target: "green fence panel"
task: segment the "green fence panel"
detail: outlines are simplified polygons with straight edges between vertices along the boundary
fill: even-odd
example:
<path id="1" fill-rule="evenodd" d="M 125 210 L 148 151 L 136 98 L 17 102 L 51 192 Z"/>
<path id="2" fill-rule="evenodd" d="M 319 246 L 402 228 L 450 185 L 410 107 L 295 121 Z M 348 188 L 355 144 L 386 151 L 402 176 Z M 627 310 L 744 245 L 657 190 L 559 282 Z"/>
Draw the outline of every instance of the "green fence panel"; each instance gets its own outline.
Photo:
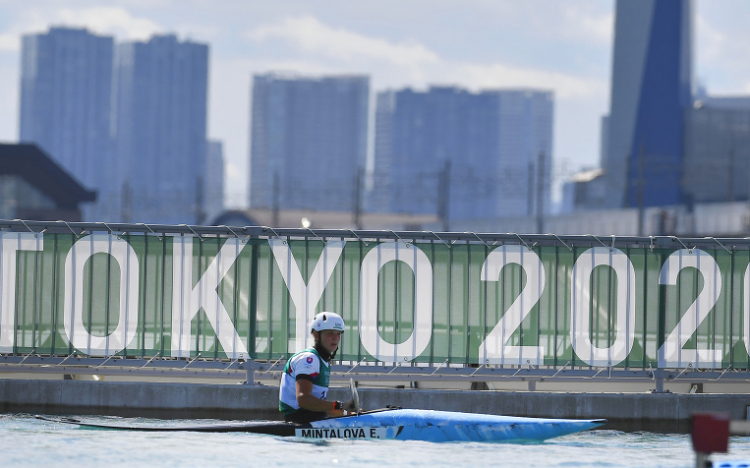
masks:
<path id="1" fill-rule="evenodd" d="M 256 237 L 142 233 L 26 233 L 2 231 L 0 249 L 0 349 L 1 353 L 67 355 L 74 353 L 96 356 L 244 358 L 277 360 L 312 344 L 308 326 L 316 312 L 332 311 L 342 315 L 348 325 L 337 357 L 349 361 L 477 365 L 614 367 L 624 369 L 672 368 L 741 369 L 748 368 L 750 259 L 747 247 L 734 249 L 719 243 L 689 248 L 677 243 L 673 249 L 644 243 L 608 246 L 599 241 L 529 243 L 519 236 L 491 244 L 471 235 L 448 242 L 437 239 L 319 237 L 311 235 Z"/>

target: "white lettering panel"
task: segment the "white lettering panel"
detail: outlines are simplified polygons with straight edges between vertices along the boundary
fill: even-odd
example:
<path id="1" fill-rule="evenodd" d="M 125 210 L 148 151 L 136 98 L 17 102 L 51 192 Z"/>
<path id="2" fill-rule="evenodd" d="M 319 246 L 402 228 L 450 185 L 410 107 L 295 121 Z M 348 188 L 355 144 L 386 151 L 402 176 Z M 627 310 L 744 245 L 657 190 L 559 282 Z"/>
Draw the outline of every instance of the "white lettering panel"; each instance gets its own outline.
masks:
<path id="1" fill-rule="evenodd" d="M 93 234 L 77 241 L 72 247 L 66 258 L 65 270 L 64 326 L 66 335 L 72 345 L 79 350 L 94 356 L 112 355 L 125 349 L 136 336 L 138 324 L 139 274 L 139 261 L 133 248 L 124 240 L 109 234 Z M 120 275 L 119 320 L 115 330 L 107 336 L 92 336 L 84 325 L 84 271 L 87 261 L 94 255 L 100 253 L 108 254 L 120 266 Z"/>
<path id="2" fill-rule="evenodd" d="M 743 337 L 745 345 L 745 349 L 750 357 L 750 266 L 749 264 L 745 271 L 743 282 Z"/>
<path id="3" fill-rule="evenodd" d="M 223 246 L 208 266 L 196 285 L 192 285 L 193 265 L 193 237 L 175 237 L 173 241 L 173 290 L 171 352 L 173 357 L 189 357 L 191 352 L 191 322 L 202 308 L 209 322 L 213 328 L 228 358 L 248 357 L 248 352 L 218 294 L 217 289 L 220 283 L 240 254 L 244 246 L 240 239 L 234 238 L 227 239 Z"/>
<path id="4" fill-rule="evenodd" d="M 629 258 L 621 250 L 598 247 L 587 250 L 577 260 L 573 268 L 573 281 L 571 287 L 572 308 L 570 333 L 574 351 L 581 360 L 589 365 L 611 367 L 625 360 L 632 349 L 635 337 L 635 270 Z M 614 343 L 605 349 L 594 345 L 591 339 L 591 298 L 592 294 L 591 277 L 594 269 L 599 266 L 606 266 L 613 269 L 617 279 L 615 335 Z M 607 315 L 610 311 L 595 304 L 593 314 L 601 314 L 603 323 L 609 323 Z"/>
<path id="5" fill-rule="evenodd" d="M 316 307 L 337 264 L 345 245 L 345 241 L 328 241 L 307 284 L 305 282 L 292 252 L 286 241 L 279 239 L 268 239 L 275 260 L 285 282 L 296 310 L 295 345 L 295 352 L 301 351 L 313 344 L 309 326 L 315 314 Z M 338 311 L 339 315 L 343 315 L 342 311 Z"/>
<path id="6" fill-rule="evenodd" d="M 43 251 L 43 234 L 2 232 L 0 236 L 0 288 L 0 353 L 11 353 L 15 344 L 16 288 L 17 282 L 17 252 L 22 251 Z"/>
<path id="7" fill-rule="evenodd" d="M 723 354 L 721 350 L 693 349 L 683 349 L 684 345 L 695 333 L 700 325 L 706 318 L 717 302 L 722 289 L 722 278 L 717 264 L 714 258 L 706 252 L 697 249 L 691 250 L 684 249 L 675 252 L 670 255 L 662 268 L 659 280 L 661 284 L 676 285 L 679 272 L 685 268 L 694 268 L 698 269 L 704 280 L 703 288 L 694 302 L 690 305 L 664 343 L 659 350 L 659 367 L 681 367 L 720 368 Z"/>
<path id="8" fill-rule="evenodd" d="M 411 361 L 422 353 L 428 346 L 432 332 L 432 301 L 433 277 L 432 266 L 426 254 L 414 245 L 402 242 L 383 243 L 369 251 L 362 263 L 360 285 L 360 339 L 365 350 L 378 360 L 388 362 Z M 402 262 L 411 268 L 415 277 L 414 322 L 412 334 L 402 343 L 388 343 L 381 336 L 378 329 L 378 279 L 380 271 L 390 261 Z"/>
<path id="9" fill-rule="evenodd" d="M 488 364 L 499 364 L 534 365 L 543 364 L 545 351 L 542 346 L 515 346 L 507 344 L 511 336 L 521 325 L 523 321 L 537 303 L 543 294 L 546 282 L 545 269 L 539 256 L 533 251 L 521 246 L 503 246 L 494 250 L 489 254 L 482 267 L 481 274 L 482 281 L 497 282 L 504 267 L 511 264 L 518 264 L 523 270 L 526 276 L 526 283 L 520 294 L 487 336 L 479 348 L 479 357 L 481 362 Z"/>

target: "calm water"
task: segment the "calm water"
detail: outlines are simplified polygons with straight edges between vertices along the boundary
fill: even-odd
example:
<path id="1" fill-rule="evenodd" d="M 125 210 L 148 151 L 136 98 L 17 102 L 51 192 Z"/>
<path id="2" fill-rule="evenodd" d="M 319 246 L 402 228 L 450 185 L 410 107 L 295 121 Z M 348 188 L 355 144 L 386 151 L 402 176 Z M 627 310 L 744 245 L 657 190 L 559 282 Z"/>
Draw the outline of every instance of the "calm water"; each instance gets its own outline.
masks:
<path id="1" fill-rule="evenodd" d="M 0 459 L 3 467 L 46 466 L 104 467 L 177 466 L 213 467 L 232 466 L 405 466 L 509 466 L 534 467 L 693 467 L 694 459 L 689 436 L 646 433 L 626 433 L 609 430 L 592 431 L 563 437 L 538 444 L 441 443 L 361 440 L 308 441 L 273 436 L 236 433 L 145 432 L 90 430 L 38 420 L 31 415 L 0 415 Z M 733 437 L 730 442 L 730 453 L 717 456 L 713 460 L 750 459 L 750 437 Z M 93 421 L 122 421 L 118 417 L 84 417 Z M 144 419 L 128 421 L 149 422 Z"/>

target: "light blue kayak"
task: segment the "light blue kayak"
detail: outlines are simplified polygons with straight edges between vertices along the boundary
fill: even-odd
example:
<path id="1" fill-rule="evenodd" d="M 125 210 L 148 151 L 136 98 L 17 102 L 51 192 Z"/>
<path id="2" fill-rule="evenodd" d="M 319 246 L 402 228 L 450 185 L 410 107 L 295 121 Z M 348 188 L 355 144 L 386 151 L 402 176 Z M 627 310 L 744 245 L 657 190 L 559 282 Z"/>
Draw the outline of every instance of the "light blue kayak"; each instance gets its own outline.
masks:
<path id="1" fill-rule="evenodd" d="M 318 439 L 379 439 L 416 440 L 436 442 L 535 442 L 595 428 L 606 423 L 604 419 L 585 420 L 530 418 L 429 410 L 390 408 L 365 412 L 360 412 L 359 396 L 353 380 L 349 380 L 352 399 L 357 412 L 350 415 L 301 424 L 285 422 L 264 422 L 256 421 L 215 424 L 181 425 L 176 426 L 91 422 L 70 418 L 51 418 L 44 416 L 36 416 L 40 419 L 65 424 L 72 424 L 91 429 L 154 431 L 240 432 Z"/>
<path id="2" fill-rule="evenodd" d="M 500 441 L 511 442 L 541 441 L 598 427 L 606 423 L 604 419 L 586 420 L 530 418 L 441 411 L 409 409 L 392 409 L 312 422 L 309 427 L 295 428 L 295 435 L 299 437 L 324 439 L 337 438 L 364 438 L 431 441 L 436 442 L 459 441 L 494 442 Z"/>
<path id="3" fill-rule="evenodd" d="M 117 422 L 87 421 L 72 418 L 40 416 L 36 418 L 57 423 L 75 425 L 89 429 L 148 431 L 242 432 L 317 439 L 379 439 L 416 440 L 438 442 L 458 442 L 463 441 L 486 442 L 535 442 L 590 429 L 603 425 L 607 422 L 601 419 L 593 420 L 553 419 L 514 417 L 441 411 L 389 408 L 301 424 L 266 421 L 256 421 L 198 424 L 143 424 L 122 420 Z"/>

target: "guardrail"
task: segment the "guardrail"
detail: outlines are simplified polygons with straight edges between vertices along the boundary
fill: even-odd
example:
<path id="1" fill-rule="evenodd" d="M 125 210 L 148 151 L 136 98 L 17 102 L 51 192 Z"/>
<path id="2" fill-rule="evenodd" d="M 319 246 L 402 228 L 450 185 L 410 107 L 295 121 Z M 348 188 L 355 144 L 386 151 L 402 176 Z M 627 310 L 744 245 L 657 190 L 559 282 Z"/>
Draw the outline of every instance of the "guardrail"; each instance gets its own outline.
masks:
<path id="1" fill-rule="evenodd" d="M 750 325 L 750 239 L 686 239 L 671 237 L 618 237 L 289 229 L 21 221 L 0 220 L 0 354 L 29 366 L 35 359 L 80 356 L 102 360 L 102 370 L 119 361 L 181 366 L 189 359 L 217 362 L 277 361 L 311 344 L 308 323 L 319 310 L 342 314 L 348 325 L 338 358 L 341 371 L 442 379 L 446 375 L 512 378 L 613 378 L 651 380 L 663 391 L 663 380 L 692 373 L 691 379 L 749 379 Z M 266 372 L 262 364 L 252 364 L 253 372 Z"/>

